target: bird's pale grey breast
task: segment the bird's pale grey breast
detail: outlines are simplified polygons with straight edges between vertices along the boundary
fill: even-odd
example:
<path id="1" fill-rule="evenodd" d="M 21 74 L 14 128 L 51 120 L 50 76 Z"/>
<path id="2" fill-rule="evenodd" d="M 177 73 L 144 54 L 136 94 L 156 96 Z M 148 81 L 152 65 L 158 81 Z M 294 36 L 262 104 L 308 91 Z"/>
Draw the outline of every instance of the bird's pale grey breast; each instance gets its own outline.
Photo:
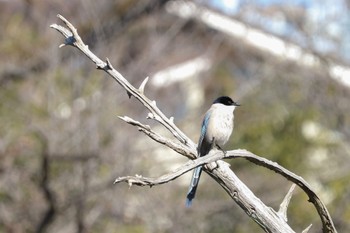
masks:
<path id="1" fill-rule="evenodd" d="M 234 116 L 233 115 L 234 107 L 226 106 L 219 104 L 217 105 L 213 105 L 211 110 L 210 108 L 211 114 L 210 120 L 209 122 L 206 137 L 207 140 L 210 141 L 215 137 L 215 143 L 220 146 L 223 146 L 229 139 L 234 125 L 233 120 Z"/>

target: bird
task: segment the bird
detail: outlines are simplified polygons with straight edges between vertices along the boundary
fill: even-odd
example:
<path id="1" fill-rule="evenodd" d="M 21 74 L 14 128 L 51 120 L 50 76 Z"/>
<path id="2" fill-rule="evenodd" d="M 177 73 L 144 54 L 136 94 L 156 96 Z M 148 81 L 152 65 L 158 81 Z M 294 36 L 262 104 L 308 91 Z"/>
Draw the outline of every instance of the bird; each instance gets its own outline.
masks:
<path id="1" fill-rule="evenodd" d="M 227 96 L 221 96 L 216 99 L 206 113 L 202 122 L 199 140 L 197 150 L 198 157 L 204 156 L 208 154 L 212 148 L 216 147 L 221 150 L 223 146 L 227 143 L 232 133 L 234 126 L 234 115 L 233 113 L 236 107 L 240 105 Z M 202 170 L 202 166 L 200 166 L 195 168 L 192 177 L 186 199 L 186 206 L 190 207 L 195 196 L 201 174 Z"/>

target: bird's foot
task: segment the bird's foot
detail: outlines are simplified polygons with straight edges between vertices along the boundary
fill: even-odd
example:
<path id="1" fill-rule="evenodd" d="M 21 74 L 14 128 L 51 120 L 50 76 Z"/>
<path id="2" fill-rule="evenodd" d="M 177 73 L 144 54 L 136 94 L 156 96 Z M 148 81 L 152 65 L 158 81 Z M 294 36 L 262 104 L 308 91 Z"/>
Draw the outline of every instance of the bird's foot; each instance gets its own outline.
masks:
<path id="1" fill-rule="evenodd" d="M 218 168 L 219 166 L 217 162 L 212 162 L 210 163 L 209 163 L 206 165 L 208 169 L 208 170 L 212 171 Z"/>

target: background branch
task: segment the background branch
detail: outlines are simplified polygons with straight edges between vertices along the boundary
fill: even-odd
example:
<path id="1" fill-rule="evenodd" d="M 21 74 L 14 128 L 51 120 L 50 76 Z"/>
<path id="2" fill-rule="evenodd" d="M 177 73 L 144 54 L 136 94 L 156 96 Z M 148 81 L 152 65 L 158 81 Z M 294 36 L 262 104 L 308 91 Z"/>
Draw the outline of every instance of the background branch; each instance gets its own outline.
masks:
<path id="1" fill-rule="evenodd" d="M 42 218 L 35 231 L 35 232 L 40 233 L 47 232 L 48 227 L 53 221 L 57 213 L 57 209 L 55 199 L 55 195 L 49 184 L 50 182 L 49 168 L 50 166 L 50 158 L 48 148 L 48 142 L 46 137 L 39 129 L 33 129 L 33 133 L 38 139 L 41 143 L 43 148 L 41 154 L 41 175 L 40 188 L 42 191 L 48 206 Z"/>

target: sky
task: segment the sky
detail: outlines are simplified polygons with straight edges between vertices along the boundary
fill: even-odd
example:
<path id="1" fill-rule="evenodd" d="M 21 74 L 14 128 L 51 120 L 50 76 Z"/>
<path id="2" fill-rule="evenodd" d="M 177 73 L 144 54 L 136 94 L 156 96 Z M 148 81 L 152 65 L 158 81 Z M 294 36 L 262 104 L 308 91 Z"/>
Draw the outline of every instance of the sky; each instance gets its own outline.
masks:
<path id="1" fill-rule="evenodd" d="M 313 50 L 325 55 L 330 54 L 336 54 L 347 63 L 350 64 L 350 18 L 349 10 L 344 0 L 325 0 L 321 1 L 313 0 L 296 0 L 292 1 L 280 0 L 208 0 L 209 5 L 225 13 L 233 16 L 239 13 L 241 8 L 250 4 L 262 8 L 276 5 L 281 6 L 290 6 L 299 7 L 305 10 L 306 18 L 305 24 L 310 35 L 305 35 L 305 33 L 297 29 L 283 17 L 269 17 L 265 15 L 260 15 L 255 11 L 246 14 L 243 18 L 249 23 L 257 26 L 265 30 L 278 36 L 290 38 L 294 42 L 303 47 L 310 46 L 310 41 Z"/>

